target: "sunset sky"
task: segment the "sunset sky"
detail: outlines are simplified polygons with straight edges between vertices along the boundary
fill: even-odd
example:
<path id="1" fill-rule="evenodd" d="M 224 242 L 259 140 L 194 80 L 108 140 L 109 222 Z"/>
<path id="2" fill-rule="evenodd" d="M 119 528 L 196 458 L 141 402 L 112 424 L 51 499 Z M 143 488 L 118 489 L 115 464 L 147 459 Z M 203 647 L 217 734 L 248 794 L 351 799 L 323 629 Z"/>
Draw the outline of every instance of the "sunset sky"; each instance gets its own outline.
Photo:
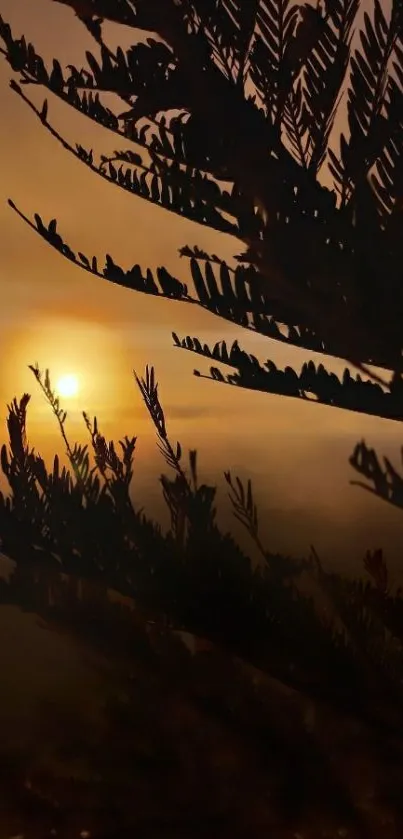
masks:
<path id="1" fill-rule="evenodd" d="M 325 555 L 336 558 L 355 532 L 356 548 L 352 558 L 359 565 L 360 548 L 395 543 L 403 523 L 403 515 L 348 484 L 353 475 L 347 461 L 355 442 L 361 438 L 398 461 L 403 434 L 399 425 L 264 394 L 255 394 L 194 378 L 193 366 L 203 369 L 204 361 L 172 347 L 171 330 L 212 343 L 221 338 L 234 339 L 263 359 L 271 356 L 277 363 L 301 366 L 306 356 L 236 329 L 195 307 L 146 297 L 91 277 L 67 262 L 24 225 L 6 204 L 9 196 L 28 216 L 38 211 L 46 221 L 57 216 L 60 230 L 73 249 L 101 257 L 108 251 L 125 267 L 138 262 L 145 268 L 164 264 L 186 279 L 186 264 L 178 259 L 178 249 L 183 244 L 197 245 L 228 256 L 239 249 L 239 243 L 180 220 L 102 181 L 62 149 L 9 87 L 11 69 L 0 55 L 1 161 L 0 208 L 1 281 L 0 344 L 0 402 L 1 440 L 5 439 L 6 402 L 28 390 L 33 395 L 29 418 L 30 442 L 47 457 L 61 447 L 56 426 L 26 365 L 37 361 L 42 368 L 49 367 L 53 379 L 70 372 L 79 378 L 80 396 L 64 404 L 70 415 L 71 439 L 84 439 L 80 408 L 97 415 L 106 437 L 139 434 L 136 498 L 147 494 L 150 512 L 159 491 L 156 479 L 162 467 L 151 426 L 132 378 L 132 368 L 142 373 L 147 362 L 155 366 L 171 437 L 199 451 L 201 473 L 219 483 L 225 501 L 222 470 L 230 468 L 246 479 L 252 472 L 266 540 L 274 549 L 306 551 L 312 541 Z M 47 0 L 0 0 L 0 12 L 19 37 L 23 32 L 47 61 L 56 55 L 62 64 L 84 65 L 86 50 L 95 46 L 70 9 Z M 49 117 L 67 138 L 107 153 L 119 144 L 110 134 L 49 96 Z M 119 29 L 110 27 L 110 43 L 116 43 Z"/>

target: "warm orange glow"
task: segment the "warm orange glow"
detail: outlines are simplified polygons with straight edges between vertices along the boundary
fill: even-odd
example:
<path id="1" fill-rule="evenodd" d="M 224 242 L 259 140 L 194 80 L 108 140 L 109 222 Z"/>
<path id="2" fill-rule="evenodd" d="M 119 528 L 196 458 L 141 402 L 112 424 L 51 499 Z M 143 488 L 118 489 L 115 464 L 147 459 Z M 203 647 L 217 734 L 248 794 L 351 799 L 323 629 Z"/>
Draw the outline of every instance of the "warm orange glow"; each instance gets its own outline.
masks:
<path id="1" fill-rule="evenodd" d="M 56 386 L 56 391 L 58 395 L 66 399 L 75 397 L 78 393 L 79 389 L 78 380 L 77 376 L 73 374 L 65 374 L 58 379 Z"/>
<path id="2" fill-rule="evenodd" d="M 211 345 L 224 338 L 229 346 L 234 340 L 263 361 L 269 356 L 281 367 L 291 363 L 297 371 L 309 357 L 318 363 L 325 359 L 231 326 L 203 309 L 143 295 L 90 276 L 62 258 L 24 226 L 6 204 L 9 196 L 30 216 L 37 210 L 46 221 L 57 216 L 60 230 L 74 250 L 103 259 L 106 250 L 126 268 L 138 262 L 143 268 L 164 265 L 184 282 L 189 283 L 188 263 L 178 257 L 179 248 L 188 243 L 228 259 L 240 250 L 240 241 L 187 222 L 111 185 L 67 155 L 10 88 L 11 66 L 0 60 L 1 152 L 8 165 L 2 167 L 0 190 L 1 258 L 0 275 L 2 306 L 0 313 L 0 444 L 7 440 L 7 404 L 27 391 L 32 397 L 28 410 L 29 443 L 52 463 L 54 452 L 64 455 L 57 420 L 27 365 L 38 362 L 42 372 L 49 366 L 52 389 L 66 373 L 78 375 L 79 391 L 75 398 L 60 397 L 61 407 L 68 412 L 66 431 L 71 442 L 89 443 L 81 411 L 98 418 L 103 435 L 116 441 L 124 434 L 139 436 L 135 489 L 140 507 L 149 505 L 149 513 L 160 498 L 158 479 L 163 465 L 155 445 L 155 433 L 133 379 L 132 369 L 142 374 L 147 363 L 155 366 L 170 436 L 184 447 L 199 450 L 200 479 L 219 485 L 218 498 L 227 504 L 222 472 L 230 468 L 243 479 L 251 476 L 261 517 L 261 538 L 271 550 L 306 554 L 312 541 L 324 561 L 333 558 L 340 564 L 354 547 L 354 573 L 361 573 L 362 556 L 369 547 L 387 544 L 400 569 L 401 513 L 348 483 L 355 477 L 347 462 L 356 441 L 364 437 L 368 444 L 398 463 L 402 425 L 329 408 L 193 379 L 193 366 L 207 372 L 208 364 L 172 347 L 171 332 L 198 337 Z M 82 65 L 87 48 L 94 51 L 93 39 L 68 7 L 47 0 L 0 0 L 2 16 L 12 24 L 16 38 L 24 32 L 51 68 L 53 55 L 66 64 Z M 57 129 L 98 152 L 112 153 L 116 142 L 104 130 L 52 97 L 51 119 L 57 114 Z M 132 35 L 121 26 L 114 31 L 126 49 L 132 42 Z M 340 374 L 345 366 L 337 361 L 328 366 Z M 334 129 L 346 133 L 345 115 Z M 363 9 L 370 10 L 369 0 L 363 0 Z"/>

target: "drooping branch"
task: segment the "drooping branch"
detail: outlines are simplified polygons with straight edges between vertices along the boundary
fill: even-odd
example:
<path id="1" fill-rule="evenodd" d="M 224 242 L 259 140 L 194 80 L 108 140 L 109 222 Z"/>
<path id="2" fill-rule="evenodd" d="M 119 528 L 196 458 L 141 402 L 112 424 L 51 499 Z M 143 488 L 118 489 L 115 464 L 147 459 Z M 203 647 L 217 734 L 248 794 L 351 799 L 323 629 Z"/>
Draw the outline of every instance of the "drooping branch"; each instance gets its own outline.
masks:
<path id="1" fill-rule="evenodd" d="M 220 213 L 220 209 L 229 217 L 232 207 L 236 211 L 236 201 L 232 200 L 229 192 L 222 192 L 216 184 L 205 176 L 199 175 L 192 176 L 182 170 L 174 163 L 167 165 L 155 155 L 153 162 L 148 167 L 143 161 L 140 155 L 130 151 L 116 152 L 110 156 L 101 155 L 98 163 L 92 150 L 87 150 L 81 145 L 72 146 L 49 122 L 47 99 L 41 110 L 29 99 L 18 84 L 13 81 L 11 87 L 37 116 L 43 125 L 65 150 L 72 154 L 93 172 L 109 182 L 166 210 L 224 233 L 237 234 L 238 226 Z"/>
<path id="2" fill-rule="evenodd" d="M 256 269 L 239 265 L 234 269 L 216 257 L 210 260 L 207 254 L 195 252 L 187 248 L 182 249 L 182 255 L 190 257 L 190 270 L 196 296 L 189 294 L 188 287 L 160 265 L 154 274 L 149 267 L 145 273 L 137 263 L 126 271 L 107 253 L 103 269 L 99 268 L 97 256 L 88 257 L 81 252 L 75 253 L 58 233 L 55 218 L 47 226 L 37 213 L 31 221 L 11 200 L 9 205 L 31 228 L 67 259 L 92 275 L 140 292 L 198 305 L 226 320 L 280 342 L 330 356 L 339 357 L 335 349 L 324 345 L 317 333 L 293 325 L 292 311 L 272 315 L 276 304 L 264 295 L 256 292 Z M 373 379 L 376 383 L 384 385 L 384 380 L 357 361 L 354 365 L 361 373 Z M 214 272 L 213 265 L 219 265 L 219 275 Z"/>
<path id="3" fill-rule="evenodd" d="M 203 374 L 198 370 L 193 370 L 196 376 L 247 389 L 300 399 L 369 415 L 377 416 L 397 421 L 403 421 L 403 380 L 399 377 L 393 378 L 385 391 L 379 383 L 363 378 L 358 373 L 354 379 L 347 367 L 341 379 L 334 373 L 327 371 L 323 364 L 315 365 L 314 361 L 304 362 L 300 375 L 288 366 L 282 371 L 269 359 L 262 365 L 255 356 L 241 349 L 237 341 L 228 349 L 225 341 L 219 342 L 211 349 L 196 338 L 188 337 L 181 339 L 173 332 L 175 346 L 195 353 L 218 363 L 236 369 L 235 373 L 225 374 L 216 366 L 210 367 L 210 375 Z"/>
<path id="4" fill-rule="evenodd" d="M 291 318 L 287 321 L 287 312 L 278 317 L 272 314 L 275 303 L 257 291 L 254 280 L 256 273 L 253 268 L 240 265 L 233 269 L 224 262 L 205 260 L 205 256 L 190 259 L 190 271 L 195 291 L 195 296 L 189 293 L 187 285 L 181 282 L 161 265 L 154 274 L 149 268 L 144 272 L 137 263 L 126 271 L 108 254 L 101 270 L 97 256 L 88 257 L 81 252 L 75 253 L 59 234 L 55 218 L 47 226 L 37 213 L 31 221 L 13 202 L 9 201 L 10 206 L 31 228 L 68 260 L 95 276 L 142 293 L 162 296 L 174 300 L 198 305 L 226 320 L 280 342 L 332 356 L 330 348 L 325 346 L 314 332 L 294 326 Z M 215 274 L 212 264 L 219 264 L 219 275 Z"/>
<path id="5" fill-rule="evenodd" d="M 397 0 L 393 0 L 389 19 L 376 0 L 372 17 L 364 14 L 359 47 L 349 55 L 360 0 L 341 0 L 298 6 L 278 0 L 255 0 L 246 6 L 238 0 L 220 0 L 220 8 L 189 0 L 119 0 L 118 4 L 109 0 L 61 0 L 73 8 L 98 43 L 99 57 L 87 52 L 88 70 L 70 66 L 66 73 L 55 59 L 51 72 L 26 39 L 15 39 L 6 23 L 0 20 L 0 34 L 8 61 L 21 80 L 13 86 L 59 143 L 99 176 L 163 208 L 221 232 L 229 233 L 245 244 L 236 269 L 220 260 L 194 256 L 189 263 L 196 296 L 189 295 L 164 267 L 155 281 L 151 272 L 124 272 L 110 256 L 104 271 L 82 254 L 78 256 L 40 222 L 35 229 L 65 256 L 95 274 L 133 288 L 199 304 L 227 320 L 278 340 L 345 359 L 366 375 L 368 364 L 400 373 L 402 354 L 403 285 L 400 278 L 403 250 L 399 224 L 403 151 L 402 108 L 402 18 Z M 95 158 L 93 151 L 68 144 L 49 122 L 47 103 L 40 112 L 21 88 L 30 83 L 45 87 L 69 105 L 138 147 Z M 103 22 L 109 20 L 133 27 L 146 35 L 146 42 L 112 52 L 105 43 Z M 333 131 L 345 81 L 347 85 L 349 137 L 342 135 L 339 156 L 335 151 Z M 371 400 L 361 394 L 364 411 L 400 416 L 397 397 Z M 118 115 L 103 104 L 102 95 L 109 90 L 125 102 L 126 110 Z M 321 184 L 320 169 L 327 159 L 339 198 Z M 332 395 L 328 404 L 340 404 Z"/>

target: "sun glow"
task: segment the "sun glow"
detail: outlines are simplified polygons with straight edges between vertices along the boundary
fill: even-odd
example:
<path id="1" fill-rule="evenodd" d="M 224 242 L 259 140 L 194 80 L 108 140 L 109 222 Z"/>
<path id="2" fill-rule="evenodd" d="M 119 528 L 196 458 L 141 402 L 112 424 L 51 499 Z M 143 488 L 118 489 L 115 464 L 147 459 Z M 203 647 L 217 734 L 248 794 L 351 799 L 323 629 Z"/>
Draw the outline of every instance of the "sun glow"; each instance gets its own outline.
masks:
<path id="1" fill-rule="evenodd" d="M 79 388 L 77 376 L 73 374 L 67 374 L 60 377 L 57 382 L 56 387 L 57 394 L 61 397 L 66 398 L 71 398 L 75 397 L 78 393 Z"/>

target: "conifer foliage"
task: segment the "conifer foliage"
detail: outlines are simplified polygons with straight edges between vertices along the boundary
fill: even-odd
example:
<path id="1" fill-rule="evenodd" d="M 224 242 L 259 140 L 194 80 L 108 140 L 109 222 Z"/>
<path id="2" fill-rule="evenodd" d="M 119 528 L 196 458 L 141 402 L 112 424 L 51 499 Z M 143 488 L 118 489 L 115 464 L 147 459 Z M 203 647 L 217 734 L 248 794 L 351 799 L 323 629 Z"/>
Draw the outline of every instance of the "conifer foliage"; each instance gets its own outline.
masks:
<path id="1" fill-rule="evenodd" d="M 403 99 L 403 17 L 399 0 L 390 3 L 335 0 L 297 4 L 286 0 L 58 0 L 71 8 L 95 40 L 94 52 L 86 51 L 86 67 L 62 66 L 56 58 L 48 68 L 27 38 L 14 35 L 6 21 L 0 20 L 1 48 L 13 71 L 11 86 L 61 145 L 92 171 L 116 187 L 206 227 L 233 236 L 238 255 L 231 263 L 186 244 L 180 252 L 189 265 L 189 280 L 185 285 L 163 265 L 154 272 L 137 264 L 125 271 L 109 253 L 104 260 L 72 250 L 57 229 L 56 219 L 46 223 L 37 213 L 32 221 L 10 200 L 11 206 L 62 255 L 90 273 L 141 292 L 197 304 L 232 323 L 290 345 L 344 359 L 359 372 L 340 379 L 309 360 L 299 376 L 292 369 L 278 370 L 270 360 L 262 363 L 236 345 L 203 346 L 197 338 L 173 336 L 176 345 L 214 361 L 208 376 L 223 383 L 305 399 L 401 421 L 401 401 L 403 292 L 402 279 Z M 115 135 L 117 148 L 113 155 L 97 155 L 94 150 L 69 143 L 53 126 L 50 94 Z M 106 42 L 109 21 L 133 29 L 133 46 L 112 50 Z M 46 97 L 41 108 L 29 98 L 32 85 L 43 87 Z M 111 109 L 109 92 L 117 95 L 122 105 Z M 385 369 L 385 375 L 376 375 L 367 365 Z M 216 364 L 233 368 L 226 374 Z"/>

